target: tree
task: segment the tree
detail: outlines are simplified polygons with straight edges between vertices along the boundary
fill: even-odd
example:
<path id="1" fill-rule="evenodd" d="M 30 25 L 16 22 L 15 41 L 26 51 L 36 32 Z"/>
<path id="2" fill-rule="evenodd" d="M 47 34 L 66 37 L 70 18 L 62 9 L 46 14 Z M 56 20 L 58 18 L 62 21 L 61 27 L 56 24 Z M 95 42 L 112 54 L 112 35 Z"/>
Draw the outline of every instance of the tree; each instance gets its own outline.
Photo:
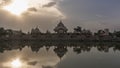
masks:
<path id="1" fill-rule="evenodd" d="M 113 34 L 117 37 L 120 37 L 120 31 L 117 31 Z"/>
<path id="2" fill-rule="evenodd" d="M 74 31 L 79 33 L 80 31 L 81 33 L 82 29 L 80 26 L 76 26 L 78 27 L 74 28 Z"/>
<path id="3" fill-rule="evenodd" d="M 5 29 L 3 28 L 4 27 L 0 28 L 0 37 L 5 36 L 7 34 Z"/>

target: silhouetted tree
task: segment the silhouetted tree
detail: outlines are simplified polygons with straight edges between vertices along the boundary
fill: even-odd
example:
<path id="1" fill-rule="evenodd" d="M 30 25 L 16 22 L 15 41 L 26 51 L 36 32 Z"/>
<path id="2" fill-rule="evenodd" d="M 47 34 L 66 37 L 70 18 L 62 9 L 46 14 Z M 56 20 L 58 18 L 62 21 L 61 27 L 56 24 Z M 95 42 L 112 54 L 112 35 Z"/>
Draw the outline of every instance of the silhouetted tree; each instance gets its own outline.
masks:
<path id="1" fill-rule="evenodd" d="M 82 30 L 83 29 L 79 26 L 78 25 L 75 29 L 74 27 L 74 31 L 77 32 L 81 32 Z"/>
<path id="2" fill-rule="evenodd" d="M 116 31 L 115 33 L 114 31 L 114 35 L 117 37 L 120 37 L 120 31 Z"/>
<path id="3" fill-rule="evenodd" d="M 0 37 L 7 35 L 6 34 L 6 32 L 4 28 L 0 28 Z"/>

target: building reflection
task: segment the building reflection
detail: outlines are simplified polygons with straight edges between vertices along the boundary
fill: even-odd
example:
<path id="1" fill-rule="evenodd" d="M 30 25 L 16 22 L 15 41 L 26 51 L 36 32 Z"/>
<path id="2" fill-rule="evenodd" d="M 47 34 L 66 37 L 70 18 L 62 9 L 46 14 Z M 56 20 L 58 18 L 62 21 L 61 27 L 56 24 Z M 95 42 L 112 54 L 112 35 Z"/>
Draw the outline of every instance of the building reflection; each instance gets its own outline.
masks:
<path id="1" fill-rule="evenodd" d="M 54 47 L 53 50 L 57 56 L 61 59 L 64 55 L 66 55 L 68 51 L 68 47 L 69 47 L 73 48 L 73 52 L 77 54 L 81 54 L 83 52 L 90 52 L 93 47 L 97 49 L 98 51 L 103 52 L 109 52 L 110 48 L 114 51 L 120 51 L 120 43 L 112 43 L 108 42 L 110 43 L 104 42 L 96 43 L 90 42 L 86 43 L 82 42 L 84 43 L 76 42 L 37 42 L 31 41 L 33 42 L 18 41 L 6 41 L 8 42 L 4 41 L 1 41 L 0 46 L 0 53 L 4 53 L 4 51 L 19 50 L 21 51 L 25 46 L 26 48 L 26 46 L 31 48 L 32 52 L 36 52 L 37 53 L 39 52 L 41 48 L 45 47 L 46 51 L 49 52 L 49 49 L 52 47 Z"/>
<path id="2" fill-rule="evenodd" d="M 58 46 L 56 47 L 55 47 L 54 51 L 60 59 L 66 54 L 68 50 L 67 51 L 67 47 L 63 46 Z"/>

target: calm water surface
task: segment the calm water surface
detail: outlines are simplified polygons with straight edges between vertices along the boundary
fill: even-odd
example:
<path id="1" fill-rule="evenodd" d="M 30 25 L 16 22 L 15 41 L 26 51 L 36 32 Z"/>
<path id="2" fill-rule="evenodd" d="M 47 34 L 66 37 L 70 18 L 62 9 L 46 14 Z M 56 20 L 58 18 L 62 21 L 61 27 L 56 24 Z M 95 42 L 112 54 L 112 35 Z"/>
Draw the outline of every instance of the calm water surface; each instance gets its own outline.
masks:
<path id="1" fill-rule="evenodd" d="M 85 44 L 77 43 L 47 43 L 49 44 L 45 43 L 28 43 L 12 42 L 8 42 L 10 43 L 3 42 L 5 43 L 1 43 L 0 52 L 0 68 L 120 68 L 120 44 L 112 43 L 83 43 Z"/>

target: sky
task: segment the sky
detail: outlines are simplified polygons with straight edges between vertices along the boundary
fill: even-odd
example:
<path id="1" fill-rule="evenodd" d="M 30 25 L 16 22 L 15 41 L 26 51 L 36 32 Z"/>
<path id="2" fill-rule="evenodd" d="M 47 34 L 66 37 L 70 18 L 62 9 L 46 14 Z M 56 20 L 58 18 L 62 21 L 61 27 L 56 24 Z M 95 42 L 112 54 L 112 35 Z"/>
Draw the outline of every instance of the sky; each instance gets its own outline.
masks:
<path id="1" fill-rule="evenodd" d="M 120 30 L 120 0 L 25 0 L 29 6 L 27 6 L 24 10 L 24 12 L 19 15 L 13 13 L 12 14 L 10 10 L 6 10 L 5 7 L 5 6 L 9 7 L 12 2 L 13 4 L 12 0 L 0 0 L 0 27 L 3 27 L 7 29 L 20 30 L 20 29 L 24 31 L 22 32 L 26 32 L 31 31 L 32 28 L 39 27 L 41 32 L 45 32 L 48 30 L 52 32 L 55 27 L 59 22 L 61 19 L 65 25 L 69 30 L 71 33 L 76 26 L 80 26 L 84 29 L 88 29 L 92 31 L 96 31 L 100 29 L 110 28 L 109 29 L 111 30 L 109 31 Z M 24 2 L 23 4 L 22 1 L 20 5 L 15 5 L 17 6 L 12 8 L 15 9 L 16 9 L 17 13 L 19 9 L 17 9 L 22 7 L 20 6 L 24 6 Z"/>

